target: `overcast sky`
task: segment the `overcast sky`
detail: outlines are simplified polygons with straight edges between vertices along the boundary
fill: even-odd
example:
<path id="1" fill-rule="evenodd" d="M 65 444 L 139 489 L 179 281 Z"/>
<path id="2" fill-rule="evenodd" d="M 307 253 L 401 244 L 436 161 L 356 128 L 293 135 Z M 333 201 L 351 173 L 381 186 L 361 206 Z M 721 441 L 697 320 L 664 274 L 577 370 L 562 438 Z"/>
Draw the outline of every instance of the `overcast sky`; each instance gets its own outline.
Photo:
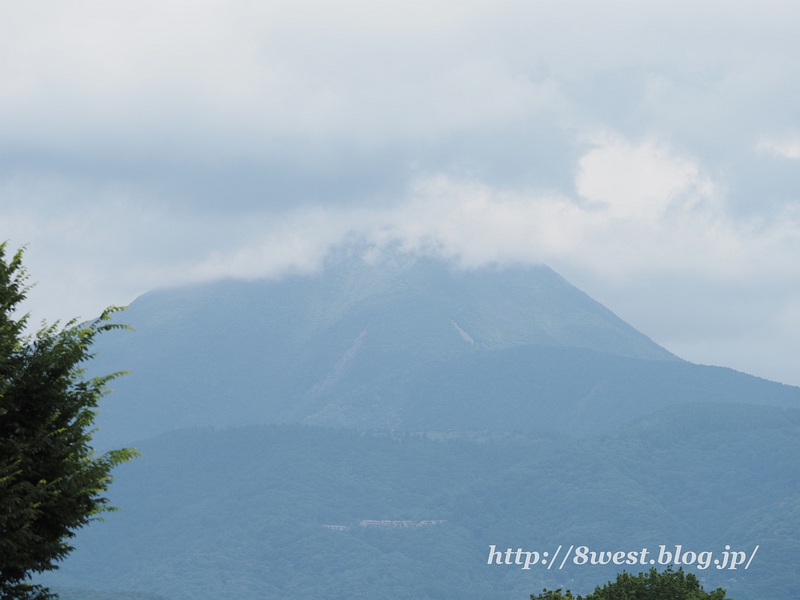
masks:
<path id="1" fill-rule="evenodd" d="M 332 247 L 353 243 L 441 255 L 464 267 L 544 262 L 669 350 L 691 361 L 725 366 L 800 386 L 800 2 L 635 2 L 435 1 L 144 1 L 125 3 L 0 0 L 0 237 L 14 248 L 27 243 L 26 264 L 36 285 L 28 305 L 35 320 L 94 316 L 107 304 L 127 304 L 147 289 L 224 277 L 273 277 L 292 270 L 313 271 Z"/>

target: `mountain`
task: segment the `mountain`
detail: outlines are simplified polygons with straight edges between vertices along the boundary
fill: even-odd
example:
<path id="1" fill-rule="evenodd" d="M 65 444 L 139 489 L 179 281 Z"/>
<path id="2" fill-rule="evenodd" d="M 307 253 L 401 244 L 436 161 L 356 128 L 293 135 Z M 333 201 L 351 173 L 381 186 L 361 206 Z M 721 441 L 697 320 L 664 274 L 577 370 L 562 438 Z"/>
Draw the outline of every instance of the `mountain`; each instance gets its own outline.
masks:
<path id="1" fill-rule="evenodd" d="M 672 553 L 677 544 L 686 552 L 710 552 L 707 570 L 688 565 L 708 590 L 722 585 L 735 600 L 795 599 L 800 592 L 796 558 L 800 552 L 800 462 L 800 410 L 718 403 L 696 404 L 662 410 L 608 434 L 575 438 L 564 435 L 366 434 L 350 430 L 293 425 L 190 429 L 164 434 L 137 444 L 144 456 L 117 469 L 109 500 L 123 509 L 92 525 L 75 539 L 76 551 L 45 582 L 59 585 L 158 593 L 174 600 L 253 600 L 292 599 L 526 600 L 532 592 L 563 585 L 584 594 L 625 568 L 636 573 L 651 565 L 577 564 L 572 559 L 552 567 L 486 564 L 490 546 L 548 553 L 583 546 L 597 552 L 640 551 L 644 546 L 657 561 L 661 544 Z M 717 569 L 711 559 L 723 559 L 726 548 L 754 557 L 750 568 Z"/>
<path id="2" fill-rule="evenodd" d="M 114 383 L 117 391 L 103 404 L 97 443 L 105 447 L 184 427 L 240 425 L 256 423 L 300 423 L 374 430 L 484 430 L 529 432 L 553 429 L 583 434 L 606 430 L 671 404 L 708 401 L 800 406 L 800 390 L 723 369 L 693 365 L 676 358 L 545 266 L 460 271 L 437 259 L 395 259 L 369 264 L 357 257 L 329 261 L 321 273 L 254 282 L 228 281 L 150 292 L 135 300 L 121 318 L 136 331 L 112 333 L 101 341 L 93 369 L 100 374 L 125 369 L 132 373 Z"/>
<path id="3" fill-rule="evenodd" d="M 694 365 L 672 355 L 546 267 L 458 270 L 438 260 L 397 258 L 372 264 L 354 257 L 331 260 L 320 273 L 253 282 L 230 281 L 150 292 L 137 299 L 122 316 L 137 332 L 112 331 L 100 341 L 92 374 L 131 369 L 101 406 L 99 447 L 133 443 L 144 455 L 118 468 L 108 498 L 122 510 L 80 532 L 60 572 L 42 575 L 42 582 L 56 587 L 91 589 L 97 598 L 156 593 L 173 600 L 323 599 L 521 600 L 543 588 L 563 585 L 584 594 L 622 570 L 645 571 L 652 563 L 612 564 L 612 552 L 674 552 L 677 544 L 707 589 L 723 585 L 736 600 L 800 598 L 800 578 L 793 562 L 800 551 L 800 390 L 723 368 Z M 728 561 L 732 552 L 752 558 L 751 568 L 719 569 L 710 560 Z M 526 571 L 510 557 L 519 549 L 540 554 Z M 606 557 L 602 564 L 574 562 L 583 546 Z M 504 552 L 503 564 L 486 564 L 492 545 Z M 564 563 L 553 567 L 553 555 L 564 550 Z"/>

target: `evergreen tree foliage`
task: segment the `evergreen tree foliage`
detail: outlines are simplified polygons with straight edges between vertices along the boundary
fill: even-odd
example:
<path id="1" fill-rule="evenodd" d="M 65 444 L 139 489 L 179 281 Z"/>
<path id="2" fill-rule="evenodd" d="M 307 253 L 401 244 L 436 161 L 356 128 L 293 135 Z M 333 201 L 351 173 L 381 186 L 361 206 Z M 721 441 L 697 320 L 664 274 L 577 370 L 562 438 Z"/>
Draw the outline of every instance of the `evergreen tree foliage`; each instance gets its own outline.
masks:
<path id="1" fill-rule="evenodd" d="M 562 590 L 543 590 L 543 594 L 531 595 L 531 600 L 727 600 L 725 589 L 719 588 L 711 592 L 705 592 L 695 574 L 685 574 L 682 568 L 675 572 L 670 565 L 662 574 L 652 567 L 648 573 L 631 574 L 626 572 L 618 575 L 616 581 L 606 583 L 602 588 L 598 586 L 594 591 L 586 596 L 575 596 L 568 590 L 562 594 Z"/>
<path id="2" fill-rule="evenodd" d="M 531 595 L 531 600 L 576 600 L 576 598 L 569 589 L 564 592 L 561 589 L 551 590 L 544 589 L 542 594 L 535 595 Z M 579 600 L 582 597 L 578 596 Z"/>
<path id="3" fill-rule="evenodd" d="M 26 275 L 20 250 L 10 260 L 6 260 L 6 244 L 0 244 L 0 599 L 40 600 L 56 597 L 42 586 L 30 583 L 30 575 L 50 570 L 73 549 L 69 543 L 75 531 L 97 518 L 100 512 L 112 510 L 103 495 L 112 480 L 110 472 L 113 467 L 136 456 L 132 449 L 119 449 L 97 456 L 90 444 L 98 400 L 107 393 L 107 383 L 122 373 L 86 379 L 81 364 L 91 358 L 90 348 L 97 335 L 104 331 L 125 327 L 109 322 L 112 314 L 120 309 L 112 306 L 93 322 L 81 324 L 74 320 L 59 329 L 58 324 L 43 327 L 33 336 L 24 334 L 28 315 L 17 316 L 15 312 L 29 290 L 25 285 Z"/>

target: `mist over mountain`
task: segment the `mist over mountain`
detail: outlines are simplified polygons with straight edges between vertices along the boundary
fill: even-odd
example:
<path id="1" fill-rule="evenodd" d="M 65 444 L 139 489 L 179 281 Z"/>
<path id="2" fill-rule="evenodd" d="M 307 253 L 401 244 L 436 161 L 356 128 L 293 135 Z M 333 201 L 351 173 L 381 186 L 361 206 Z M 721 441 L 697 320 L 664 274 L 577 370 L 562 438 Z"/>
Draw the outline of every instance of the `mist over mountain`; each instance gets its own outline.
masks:
<path id="1" fill-rule="evenodd" d="M 137 299 L 119 319 L 133 326 L 135 333 L 117 331 L 101 342 L 94 369 L 99 373 L 127 369 L 131 374 L 115 382 L 116 392 L 103 404 L 97 441 L 101 445 L 123 443 L 187 426 L 300 423 L 374 430 L 484 430 L 528 432 L 555 429 L 575 434 L 604 431 L 670 404 L 708 401 L 800 406 L 800 389 L 765 381 L 726 369 L 698 366 L 682 361 L 636 330 L 545 266 L 458 270 L 441 260 L 397 256 L 372 264 L 353 256 L 330 260 L 321 273 L 264 281 L 230 281 L 149 292 Z"/>

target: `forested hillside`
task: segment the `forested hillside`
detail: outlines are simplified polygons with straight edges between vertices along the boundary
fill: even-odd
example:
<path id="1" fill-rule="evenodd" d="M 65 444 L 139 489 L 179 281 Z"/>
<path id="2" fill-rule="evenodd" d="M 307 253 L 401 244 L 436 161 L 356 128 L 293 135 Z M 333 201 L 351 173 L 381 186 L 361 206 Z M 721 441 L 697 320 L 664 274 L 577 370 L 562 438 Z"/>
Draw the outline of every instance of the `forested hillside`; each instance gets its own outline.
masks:
<path id="1" fill-rule="evenodd" d="M 506 435 L 494 433 L 365 434 L 351 431 L 301 426 L 258 426 L 220 430 L 201 428 L 166 434 L 138 444 L 145 457 L 119 469 L 111 500 L 124 509 L 79 536 L 76 551 L 52 582 L 106 589 L 135 589 L 158 592 L 174 600 L 294 598 L 524 599 L 532 592 L 562 584 L 584 593 L 624 568 L 638 572 L 646 567 L 566 563 L 563 569 L 486 564 L 490 547 L 554 552 L 558 545 L 586 546 L 598 551 L 658 550 L 660 544 L 721 555 L 726 545 L 749 552 L 761 545 L 748 570 L 694 569 L 707 589 L 722 585 L 737 600 L 798 597 L 800 587 L 794 563 L 800 549 L 798 537 L 800 496 L 800 411 L 728 404 L 697 404 L 672 407 L 608 435 L 577 438 L 560 429 L 537 435 Z"/>

